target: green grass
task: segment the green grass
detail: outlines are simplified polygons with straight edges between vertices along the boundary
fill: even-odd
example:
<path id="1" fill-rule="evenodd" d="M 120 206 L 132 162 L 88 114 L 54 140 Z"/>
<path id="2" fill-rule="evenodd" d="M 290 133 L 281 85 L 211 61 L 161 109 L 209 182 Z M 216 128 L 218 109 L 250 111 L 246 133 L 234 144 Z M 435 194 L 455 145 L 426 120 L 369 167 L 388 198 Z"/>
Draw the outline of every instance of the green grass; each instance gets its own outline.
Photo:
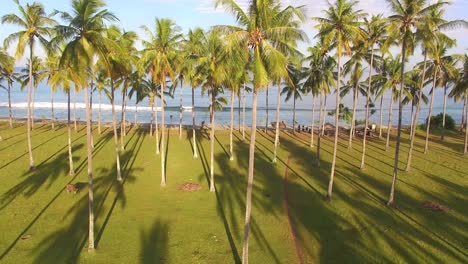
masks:
<path id="1" fill-rule="evenodd" d="M 17 128 L 9 129 L 6 123 L 0 123 L 0 197 L 0 263 L 237 263 L 241 256 L 249 141 L 241 142 L 239 132 L 235 133 L 235 160 L 230 162 L 227 153 L 229 135 L 227 131 L 217 131 L 215 178 L 217 193 L 208 192 L 209 141 L 207 133 L 198 137 L 200 158 L 193 160 L 189 138 L 179 139 L 174 130 L 169 137 L 167 159 L 167 187 L 160 187 L 160 157 L 155 155 L 155 140 L 144 131 L 132 129 L 126 139 L 126 151 L 121 155 L 124 181 L 122 185 L 116 181 L 112 134 L 108 128 L 102 136 L 95 134 L 94 171 L 97 250 L 92 254 L 87 252 L 87 169 L 84 127 L 73 133 L 74 157 L 77 176 L 68 176 L 66 127 L 52 131 L 48 125 L 37 125 L 32 137 L 37 170 L 29 174 L 25 124 L 16 124 Z M 373 139 L 368 145 L 367 169 L 359 171 L 361 142 L 356 139 L 353 150 L 347 150 L 345 137 L 340 143 L 332 203 L 323 200 L 328 183 L 332 146 L 330 138 L 324 141 L 321 168 L 314 168 L 315 149 L 308 148 L 308 137 L 304 134 L 282 134 L 278 164 L 271 164 L 274 135 L 258 132 L 250 246 L 250 263 L 297 263 L 298 259 L 286 213 L 284 190 L 288 192 L 288 205 L 299 248 L 306 263 L 467 263 L 468 227 L 468 203 L 467 158 L 462 156 L 463 138 L 455 134 L 448 135 L 443 143 L 437 135 L 432 138 L 429 155 L 422 154 L 423 134 L 417 139 L 411 173 L 400 172 L 396 193 L 396 208 L 385 207 L 390 188 L 394 149 L 384 152 L 384 140 Z M 420 207 L 423 201 L 437 202 L 450 208 L 447 213 L 432 212 Z M 203 185 L 199 192 L 181 192 L 177 187 L 188 181 Z M 63 187 L 69 182 L 78 183 L 82 188 L 77 195 L 68 194 Z M 407 134 L 404 134 L 400 167 L 404 168 L 408 146 Z M 284 182 L 285 164 L 291 154 L 288 179 Z"/>

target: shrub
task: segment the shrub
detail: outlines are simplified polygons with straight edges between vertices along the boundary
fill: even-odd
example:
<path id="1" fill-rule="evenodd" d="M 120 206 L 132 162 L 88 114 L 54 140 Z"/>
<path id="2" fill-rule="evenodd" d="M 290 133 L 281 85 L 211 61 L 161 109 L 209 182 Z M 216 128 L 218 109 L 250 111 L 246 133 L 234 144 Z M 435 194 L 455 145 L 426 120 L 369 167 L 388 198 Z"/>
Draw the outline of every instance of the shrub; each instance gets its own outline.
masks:
<path id="1" fill-rule="evenodd" d="M 439 113 L 438 115 L 434 116 L 431 117 L 431 121 L 430 128 L 431 130 L 438 129 L 442 129 L 443 127 L 443 113 Z M 454 130 L 455 128 L 455 122 L 453 118 L 450 115 L 446 114 L 445 119 L 445 129 L 450 130 Z M 420 126 L 422 129 L 426 129 L 427 119 L 425 124 L 421 124 Z"/>

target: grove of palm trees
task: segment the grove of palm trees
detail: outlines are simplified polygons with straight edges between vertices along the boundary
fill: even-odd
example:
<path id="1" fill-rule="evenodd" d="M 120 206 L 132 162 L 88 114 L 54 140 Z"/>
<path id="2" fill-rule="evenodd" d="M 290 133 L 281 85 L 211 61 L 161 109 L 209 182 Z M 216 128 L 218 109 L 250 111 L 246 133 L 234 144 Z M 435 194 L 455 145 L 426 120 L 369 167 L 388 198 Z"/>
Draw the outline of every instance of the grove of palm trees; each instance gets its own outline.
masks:
<path id="1" fill-rule="evenodd" d="M 468 32 L 467 19 L 449 19 L 446 12 L 455 2 L 420 0 L 380 0 L 388 9 L 381 14 L 361 9 L 361 2 L 350 0 L 319 1 L 319 14 L 309 3 L 302 5 L 293 1 L 267 0 L 245 1 L 225 0 L 203 1 L 202 11 L 210 5 L 206 18 L 219 12 L 231 15 L 232 23 L 215 23 L 182 27 L 187 21 L 152 15 L 132 31 L 115 12 L 113 0 L 69 0 L 59 4 L 46 0 L 7 0 L 8 12 L 0 11 L 2 38 L 0 57 L 0 263 L 250 263 L 467 263 L 467 193 L 468 149 L 468 58 L 465 40 L 454 37 L 453 32 Z M 180 1 L 145 1 L 146 5 L 166 7 L 179 5 Z M 145 17 L 129 5 L 127 15 Z"/>

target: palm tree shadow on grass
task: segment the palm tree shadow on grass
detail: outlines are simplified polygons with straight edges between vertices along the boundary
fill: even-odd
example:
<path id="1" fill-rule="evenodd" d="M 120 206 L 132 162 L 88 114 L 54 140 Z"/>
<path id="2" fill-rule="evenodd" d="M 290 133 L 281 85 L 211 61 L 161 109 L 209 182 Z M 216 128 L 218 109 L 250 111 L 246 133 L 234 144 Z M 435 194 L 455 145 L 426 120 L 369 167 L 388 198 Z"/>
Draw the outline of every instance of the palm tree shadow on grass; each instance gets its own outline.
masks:
<path id="1" fill-rule="evenodd" d="M 141 243 L 140 258 L 139 262 L 143 264 L 164 263 L 169 263 L 167 257 L 168 253 L 169 235 L 169 223 L 160 219 L 156 219 L 153 223 L 150 230 L 148 231 L 143 228 L 140 228 L 140 239 Z"/>

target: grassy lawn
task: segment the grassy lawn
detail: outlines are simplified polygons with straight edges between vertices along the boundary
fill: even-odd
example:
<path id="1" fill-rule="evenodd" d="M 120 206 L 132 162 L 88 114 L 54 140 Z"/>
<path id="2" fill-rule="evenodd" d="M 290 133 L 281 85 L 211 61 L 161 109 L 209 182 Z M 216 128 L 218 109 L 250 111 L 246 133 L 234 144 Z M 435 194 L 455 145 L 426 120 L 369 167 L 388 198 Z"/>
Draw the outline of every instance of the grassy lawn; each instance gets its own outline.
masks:
<path id="1" fill-rule="evenodd" d="M 198 137 L 200 158 L 193 160 L 189 134 L 180 140 L 176 131 L 172 131 L 168 141 L 167 166 L 167 187 L 160 187 L 160 157 L 155 154 L 155 139 L 142 130 L 132 129 L 126 138 L 126 150 L 121 155 L 124 184 L 116 182 L 114 147 L 110 128 L 101 136 L 95 134 L 94 171 L 97 251 L 91 254 L 87 252 L 87 170 L 84 126 L 73 134 L 74 156 L 76 176 L 68 176 L 67 130 L 65 126 L 52 131 L 48 125 L 37 125 L 32 138 L 37 171 L 29 174 L 25 125 L 20 123 L 10 130 L 4 121 L 0 126 L 0 198 L 0 263 L 226 263 L 239 262 L 241 257 L 248 158 L 248 140 L 242 143 L 239 132 L 235 133 L 235 161 L 228 161 L 229 135 L 227 131 L 216 131 L 215 171 L 216 193 L 209 193 L 209 147 L 208 132 Z M 250 247 L 250 263 L 298 263 L 300 258 L 307 263 L 468 263 L 468 227 L 468 157 L 462 157 L 463 137 L 453 133 L 442 142 L 436 135 L 432 138 L 429 155 L 422 154 L 423 136 L 417 138 L 411 173 L 401 171 L 396 192 L 396 208 L 385 207 L 390 188 L 394 149 L 385 153 L 383 140 L 372 139 L 368 146 L 367 169 L 360 171 L 361 140 L 354 141 L 354 150 L 347 150 L 345 137 L 340 143 L 332 203 L 323 201 L 328 183 L 332 146 L 331 138 L 324 140 L 321 168 L 314 167 L 315 150 L 308 147 L 308 134 L 282 134 L 278 163 L 271 164 L 274 134 L 258 133 Z M 435 202 L 450 208 L 446 213 L 431 211 L 420 206 L 425 201 Z M 200 183 L 203 189 L 195 192 L 183 192 L 178 187 L 186 182 Z M 400 167 L 404 169 L 408 145 L 408 135 L 404 134 Z M 82 188 L 76 195 L 67 193 L 64 187 L 69 182 L 76 183 Z M 288 166 L 288 177 L 284 177 Z"/>

